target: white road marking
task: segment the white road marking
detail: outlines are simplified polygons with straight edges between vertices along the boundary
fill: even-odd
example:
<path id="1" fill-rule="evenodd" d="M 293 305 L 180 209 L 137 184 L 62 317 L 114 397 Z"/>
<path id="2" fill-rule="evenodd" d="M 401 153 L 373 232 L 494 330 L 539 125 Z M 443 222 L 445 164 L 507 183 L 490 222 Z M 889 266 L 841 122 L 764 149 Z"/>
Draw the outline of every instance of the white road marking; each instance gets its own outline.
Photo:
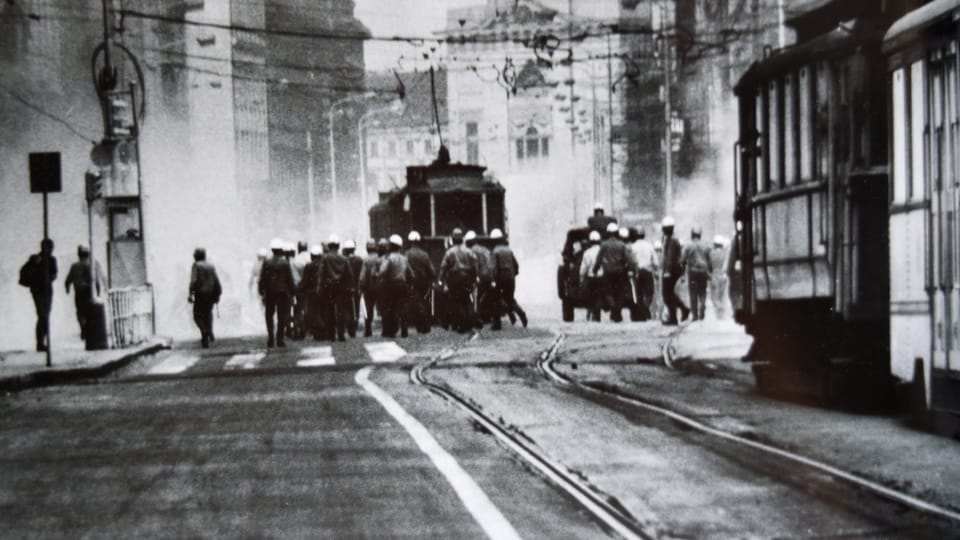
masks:
<path id="1" fill-rule="evenodd" d="M 401 358 L 406 355 L 406 351 L 394 342 L 391 341 L 387 342 L 365 343 L 364 346 L 373 362 L 378 363 L 393 362 Z"/>
<path id="2" fill-rule="evenodd" d="M 305 357 L 297 361 L 297 367 L 308 367 L 327 366 L 335 364 L 335 359 L 332 354 L 332 346 L 318 346 L 314 347 L 304 348 L 301 352 L 301 356 Z"/>
<path id="3" fill-rule="evenodd" d="M 199 361 L 199 356 L 180 354 L 173 354 L 150 369 L 147 374 L 156 375 L 162 375 L 177 374 L 187 370 Z"/>
<path id="4" fill-rule="evenodd" d="M 224 369 L 235 369 L 239 368 L 246 369 L 252 369 L 256 368 L 265 356 L 265 353 L 259 352 L 260 353 L 237 354 L 231 357 L 224 366 Z"/>
<path id="5" fill-rule="evenodd" d="M 408 432 L 422 452 L 426 454 L 452 487 L 466 508 L 491 539 L 520 539 L 517 532 L 476 483 L 462 468 L 452 456 L 444 450 L 426 428 L 405 410 L 388 394 L 369 379 L 370 367 L 365 367 L 357 372 L 355 379 L 358 384 L 381 404 L 388 413 Z"/>

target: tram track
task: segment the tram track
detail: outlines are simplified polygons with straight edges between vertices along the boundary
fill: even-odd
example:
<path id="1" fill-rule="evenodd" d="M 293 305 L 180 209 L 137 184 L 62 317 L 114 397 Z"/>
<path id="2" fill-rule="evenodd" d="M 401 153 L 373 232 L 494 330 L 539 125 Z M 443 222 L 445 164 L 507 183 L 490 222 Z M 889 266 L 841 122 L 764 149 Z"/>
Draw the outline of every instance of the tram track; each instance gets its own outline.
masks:
<path id="1" fill-rule="evenodd" d="M 591 513 L 602 526 L 628 540 L 658 538 L 656 532 L 633 516 L 614 499 L 588 483 L 581 476 L 547 455 L 527 438 L 504 423 L 502 419 L 495 419 L 471 400 L 445 385 L 430 381 L 425 373 L 439 362 L 450 358 L 456 354 L 456 348 L 444 350 L 431 360 L 417 364 L 410 370 L 410 380 L 458 407 L 465 412 L 478 424 L 490 433 L 503 445 L 573 498 L 586 510 Z M 541 360 L 555 355 L 560 343 L 559 337 L 549 349 L 541 354 Z"/>
<path id="2" fill-rule="evenodd" d="M 860 475 L 812 458 L 763 442 L 713 427 L 691 416 L 677 411 L 647 398 L 615 388 L 593 383 L 583 383 L 575 380 L 558 371 L 556 367 L 566 335 L 558 332 L 553 344 L 536 362 L 536 366 L 543 376 L 555 384 L 570 388 L 574 388 L 587 394 L 611 400 L 661 416 L 683 427 L 714 438 L 759 452 L 767 456 L 801 466 L 887 500 L 907 507 L 915 511 L 950 522 L 953 527 L 960 526 L 960 513 L 950 508 L 926 501 L 903 491 L 889 487 Z M 671 333 L 661 348 L 661 360 L 664 366 L 672 370 L 676 356 L 675 342 L 685 328 L 685 324 Z"/>

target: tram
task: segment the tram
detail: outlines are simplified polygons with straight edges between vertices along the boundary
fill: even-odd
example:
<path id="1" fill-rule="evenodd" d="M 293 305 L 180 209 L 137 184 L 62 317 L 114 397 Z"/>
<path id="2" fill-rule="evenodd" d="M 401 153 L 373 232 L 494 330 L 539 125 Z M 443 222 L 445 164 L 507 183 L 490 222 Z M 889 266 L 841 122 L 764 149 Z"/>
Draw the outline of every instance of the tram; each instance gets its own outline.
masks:
<path id="1" fill-rule="evenodd" d="M 793 3 L 788 22 L 797 32 L 797 43 L 753 63 L 734 88 L 739 102 L 739 139 L 737 143 L 736 212 L 743 297 L 735 315 L 755 341 L 744 360 L 751 362 L 758 389 L 772 394 L 801 393 L 827 400 L 880 397 L 890 385 L 888 294 L 888 185 L 887 118 L 888 96 L 882 46 L 885 29 L 898 16 L 891 2 L 807 1 Z"/>
<path id="2" fill-rule="evenodd" d="M 889 199 L 890 335 L 890 362 L 892 374 L 910 384 L 913 410 L 922 420 L 930 410 L 960 414 L 960 273 L 958 221 L 960 214 L 960 29 L 960 0 L 935 0 L 909 13 L 890 26 L 883 43 L 890 100 L 890 195 Z"/>

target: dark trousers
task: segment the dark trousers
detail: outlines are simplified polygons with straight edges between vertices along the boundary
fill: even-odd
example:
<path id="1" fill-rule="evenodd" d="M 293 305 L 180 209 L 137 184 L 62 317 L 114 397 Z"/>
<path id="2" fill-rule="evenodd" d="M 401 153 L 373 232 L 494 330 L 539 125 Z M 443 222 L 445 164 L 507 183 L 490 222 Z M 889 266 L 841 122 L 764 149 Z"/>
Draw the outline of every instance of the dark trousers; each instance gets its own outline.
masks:
<path id="1" fill-rule="evenodd" d="M 674 324 L 678 323 L 677 314 L 677 309 L 680 309 L 684 316 L 689 312 L 689 308 L 687 308 L 676 294 L 675 289 L 676 284 L 680 277 L 678 273 L 677 275 L 671 275 L 662 279 L 662 292 L 664 304 L 668 311 L 668 318 L 667 323 Z"/>
<path id="2" fill-rule="evenodd" d="M 476 315 L 470 295 L 474 285 L 473 281 L 459 277 L 451 277 L 447 283 L 449 291 L 448 296 L 448 305 L 451 328 L 456 331 L 461 332 L 467 332 L 473 329 L 477 322 Z"/>
<path id="3" fill-rule="evenodd" d="M 341 340 L 345 339 L 345 334 L 348 333 L 351 337 L 355 337 L 356 333 L 356 323 L 354 318 L 353 293 L 351 290 L 334 287 L 327 290 L 324 296 L 327 308 L 327 335 L 331 340 L 335 337 Z"/>
<path id="4" fill-rule="evenodd" d="M 306 300 L 305 323 L 305 331 L 311 335 L 315 340 L 319 340 L 325 337 L 326 333 L 324 306 L 323 299 L 319 293 L 313 292 L 307 294 Z"/>
<path id="5" fill-rule="evenodd" d="M 293 308 L 293 314 L 292 325 L 293 331 L 291 335 L 294 339 L 303 339 L 306 334 L 306 323 L 305 319 L 306 315 L 307 299 L 307 293 L 301 292 L 295 293 L 295 302 Z"/>
<path id="6" fill-rule="evenodd" d="M 406 320 L 416 328 L 419 333 L 429 333 L 431 325 L 430 323 L 429 296 L 431 290 L 430 285 L 414 287 L 411 291 L 410 296 L 406 303 Z"/>
<path id="7" fill-rule="evenodd" d="M 526 327 L 526 315 L 515 299 L 515 291 L 516 283 L 512 280 L 505 280 L 503 281 L 498 281 L 496 288 L 491 289 L 491 306 L 493 306 L 492 317 L 492 329 L 501 329 L 501 317 L 506 314 L 510 316 L 512 322 L 514 313 L 518 316 Z"/>
<path id="8" fill-rule="evenodd" d="M 492 282 L 488 279 L 481 279 L 477 286 L 477 301 L 476 303 L 477 315 L 482 323 L 491 322 L 494 310 L 494 297 L 496 294 L 492 287 Z"/>
<path id="9" fill-rule="evenodd" d="M 688 274 L 688 285 L 690 298 L 691 308 L 694 320 L 703 320 L 705 315 L 705 309 L 707 289 L 707 285 L 709 281 L 709 273 L 700 271 L 690 271 Z"/>
<path id="10" fill-rule="evenodd" d="M 74 296 L 77 320 L 80 328 L 81 338 L 85 340 L 87 335 L 86 328 L 87 318 L 93 299 L 92 288 L 88 286 L 76 286 Z"/>
<path id="11" fill-rule="evenodd" d="M 268 336 L 268 344 L 272 345 L 274 342 L 274 316 L 276 316 L 276 343 L 282 345 L 284 342 L 285 331 L 289 323 L 290 311 L 290 296 L 279 294 L 268 294 L 264 296 L 265 318 Z"/>
<path id="12" fill-rule="evenodd" d="M 364 333 L 365 336 L 372 336 L 372 323 L 374 316 L 375 307 L 377 306 L 377 296 L 374 290 L 370 289 L 363 292 L 363 299 L 366 313 L 364 322 L 365 326 Z"/>
<path id="13" fill-rule="evenodd" d="M 585 283 L 587 315 L 587 320 L 598 322 L 601 320 L 601 314 L 604 301 L 601 278 L 597 277 L 587 277 Z"/>
<path id="14" fill-rule="evenodd" d="M 35 329 L 36 347 L 37 350 L 45 350 L 48 346 L 49 322 L 49 318 L 52 302 L 52 298 L 53 292 L 51 287 L 45 291 L 38 289 L 32 289 L 31 292 L 35 307 L 37 317 L 37 321 Z"/>
<path id="15" fill-rule="evenodd" d="M 194 320 L 201 334 L 201 342 L 205 347 L 213 337 L 213 310 L 214 304 L 213 299 L 198 297 L 194 299 L 193 310 L 193 314 Z"/>
<path id="16" fill-rule="evenodd" d="M 637 299 L 636 313 L 638 321 L 648 321 L 651 317 L 651 306 L 654 299 L 655 290 L 654 277 L 653 272 L 647 269 L 640 269 L 635 280 Z"/>
<path id="17" fill-rule="evenodd" d="M 606 304 L 610 309 L 610 315 L 611 321 L 618 322 L 622 322 L 622 312 L 624 296 L 626 292 L 627 282 L 628 277 L 626 274 L 618 273 L 604 275 L 601 279 L 604 300 Z"/>
<path id="18" fill-rule="evenodd" d="M 406 315 L 404 312 L 409 296 L 409 291 L 407 285 L 402 284 L 385 284 L 381 287 L 379 298 L 381 303 L 382 331 L 382 336 L 391 338 L 395 337 L 399 328 L 402 337 L 408 336 L 408 323 Z"/>
<path id="19" fill-rule="evenodd" d="M 352 291 L 353 299 L 354 330 L 354 334 L 358 331 L 359 327 L 359 321 L 361 297 L 359 290 Z"/>

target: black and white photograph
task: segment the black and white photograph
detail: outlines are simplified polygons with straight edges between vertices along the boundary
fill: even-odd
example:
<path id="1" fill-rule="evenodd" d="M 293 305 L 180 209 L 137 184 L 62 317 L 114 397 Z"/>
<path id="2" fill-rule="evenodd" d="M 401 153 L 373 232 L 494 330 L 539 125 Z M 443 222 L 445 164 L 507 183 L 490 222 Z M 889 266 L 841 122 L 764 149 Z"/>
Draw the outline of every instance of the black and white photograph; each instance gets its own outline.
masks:
<path id="1" fill-rule="evenodd" d="M 860 539 L 960 539 L 960 0 L 0 0 L 0 369 L 0 538 Z"/>

